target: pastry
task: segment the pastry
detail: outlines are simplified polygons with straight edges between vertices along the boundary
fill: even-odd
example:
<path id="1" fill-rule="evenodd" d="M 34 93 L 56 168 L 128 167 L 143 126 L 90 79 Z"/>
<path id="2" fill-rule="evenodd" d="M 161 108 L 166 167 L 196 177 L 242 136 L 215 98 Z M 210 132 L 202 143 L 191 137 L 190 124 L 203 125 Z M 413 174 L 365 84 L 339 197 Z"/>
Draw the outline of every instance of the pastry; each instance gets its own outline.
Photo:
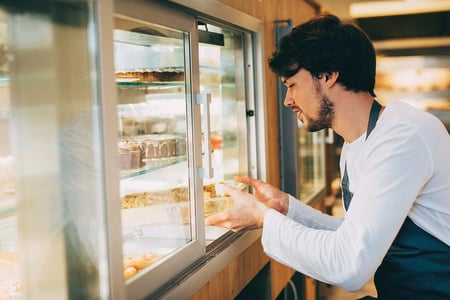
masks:
<path id="1" fill-rule="evenodd" d="M 125 279 L 127 279 L 131 277 L 141 270 L 157 261 L 157 260 L 161 258 L 161 256 L 150 252 L 145 252 L 136 255 L 132 257 L 133 256 L 124 256 L 123 261 L 123 269 L 124 267 L 123 275 Z"/>
<path id="2" fill-rule="evenodd" d="M 138 270 L 136 268 L 132 267 L 128 267 L 124 270 L 123 275 L 125 279 L 127 279 L 131 277 L 136 274 Z"/>
<path id="3" fill-rule="evenodd" d="M 142 162 L 141 156 L 141 152 L 139 144 L 134 142 L 130 142 L 125 140 L 120 140 L 118 146 L 118 153 L 120 157 L 120 165 L 122 170 L 136 169 L 142 167 L 141 160 Z"/>

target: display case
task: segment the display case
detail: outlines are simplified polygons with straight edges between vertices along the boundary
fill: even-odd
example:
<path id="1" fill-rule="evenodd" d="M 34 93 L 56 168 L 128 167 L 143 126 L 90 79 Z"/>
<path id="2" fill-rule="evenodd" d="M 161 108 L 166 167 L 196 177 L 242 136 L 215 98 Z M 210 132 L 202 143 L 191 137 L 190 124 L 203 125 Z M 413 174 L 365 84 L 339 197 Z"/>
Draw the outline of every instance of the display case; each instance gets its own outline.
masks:
<path id="1" fill-rule="evenodd" d="M 314 132 L 308 132 L 297 119 L 297 115 L 283 105 L 287 90 L 283 83 L 279 80 L 277 84 L 278 98 L 279 125 L 280 143 L 280 163 L 281 185 L 282 190 L 291 194 L 300 200 L 313 206 L 324 198 L 326 191 L 325 156 L 325 143 L 333 143 L 333 133 L 331 129 Z M 275 22 L 275 38 L 278 42 L 285 35 L 292 30 L 291 20 L 279 20 Z"/>
<path id="2" fill-rule="evenodd" d="M 103 50 L 98 32 L 102 31 L 103 25 L 98 22 L 110 7 L 107 0 L 102 8 L 92 1 L 51 1 L 29 2 L 1 1 L 0 6 L 0 128 L 1 162 L 0 207 L 0 299 L 107 299 L 120 290 L 112 291 L 110 277 L 113 270 L 107 236 L 109 230 L 115 231 L 114 223 L 109 224 L 108 218 L 117 218 L 107 210 L 107 195 L 105 182 L 109 180 L 108 169 L 104 163 L 111 158 L 102 151 L 107 144 L 104 139 L 104 121 L 108 121 L 103 99 L 112 99 L 113 95 L 102 89 L 103 75 L 108 73 L 105 62 L 99 53 Z M 106 49 L 104 57 L 109 57 Z"/>
<path id="3" fill-rule="evenodd" d="M 211 0 L 204 8 L 201 1 L 61 1 L 31 2 L 2 1 L 0 5 L 0 224 L 0 298 L 49 299 L 105 299 L 180 298 L 193 293 L 260 236 L 260 232 L 236 233 L 214 226 L 204 226 L 204 216 L 232 207 L 232 199 L 222 192 L 225 183 L 247 191 L 247 186 L 233 182 L 236 175 L 247 175 L 265 179 L 264 114 L 261 80 L 262 54 L 252 46 L 260 40 L 262 23 Z"/>
<path id="4" fill-rule="evenodd" d="M 227 26 L 156 3 L 133 2 L 129 3 L 122 2 L 116 8 L 114 36 L 115 71 L 118 99 L 117 111 L 118 123 L 118 151 L 120 158 L 120 188 L 124 266 L 124 273 L 130 298 L 138 298 L 158 291 L 159 287 L 205 255 L 211 245 L 220 243 L 220 239 L 233 234 L 220 227 L 204 225 L 204 217 L 231 208 L 233 199 L 223 193 L 223 184 L 230 184 L 242 189 L 248 188 L 234 182 L 235 175 L 257 176 L 255 152 L 251 152 L 249 135 L 256 136 L 253 113 L 246 108 L 254 106 L 254 100 L 248 90 L 252 88 L 248 81 L 253 75 L 246 66 L 253 61 L 251 34 L 243 30 Z M 158 19 L 163 14 L 164 20 Z"/>
<path id="5" fill-rule="evenodd" d="M 332 133 L 327 132 L 323 130 L 318 132 L 309 132 L 304 128 L 301 127 L 297 129 L 298 157 L 297 165 L 298 175 L 297 188 L 298 194 L 298 198 L 307 203 L 314 203 L 320 200 L 324 197 L 325 183 L 325 144 Z"/>

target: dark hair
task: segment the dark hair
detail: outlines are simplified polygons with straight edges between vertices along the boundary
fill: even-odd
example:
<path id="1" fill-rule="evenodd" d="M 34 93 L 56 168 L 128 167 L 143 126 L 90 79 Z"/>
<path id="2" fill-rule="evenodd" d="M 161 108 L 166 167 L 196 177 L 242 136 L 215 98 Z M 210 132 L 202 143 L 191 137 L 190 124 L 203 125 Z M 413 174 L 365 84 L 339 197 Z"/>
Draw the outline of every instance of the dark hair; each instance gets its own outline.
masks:
<path id="1" fill-rule="evenodd" d="M 282 38 L 276 50 L 268 62 L 272 71 L 278 75 L 288 78 L 294 75 L 302 68 L 310 72 L 313 76 L 317 77 L 322 73 L 339 72 L 338 82 L 346 89 L 357 92 L 366 91 L 375 97 L 374 89 L 375 81 L 376 63 L 375 50 L 368 36 L 360 29 L 352 24 L 346 24 L 334 15 L 319 15 L 307 22 L 293 28 L 291 32 Z"/>

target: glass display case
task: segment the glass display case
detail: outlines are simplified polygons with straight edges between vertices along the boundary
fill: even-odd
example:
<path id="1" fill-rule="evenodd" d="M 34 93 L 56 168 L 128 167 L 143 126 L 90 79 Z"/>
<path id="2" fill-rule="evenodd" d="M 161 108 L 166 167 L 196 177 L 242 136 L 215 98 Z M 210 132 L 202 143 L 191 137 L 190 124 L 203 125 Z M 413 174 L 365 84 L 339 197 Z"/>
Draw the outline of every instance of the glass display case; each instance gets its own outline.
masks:
<path id="1" fill-rule="evenodd" d="M 325 131 L 314 132 L 312 133 L 301 127 L 297 131 L 298 139 L 297 137 L 298 147 L 298 166 L 297 164 L 298 176 L 297 186 L 298 194 L 298 198 L 305 202 L 309 203 L 318 199 L 314 199 L 318 196 L 322 196 L 325 186 Z"/>
<path id="2" fill-rule="evenodd" d="M 280 146 L 280 163 L 281 185 L 282 190 L 289 193 L 304 202 L 313 205 L 324 198 L 326 187 L 325 160 L 325 143 L 334 136 L 331 129 L 327 132 L 323 130 L 316 132 L 308 132 L 297 119 L 297 115 L 290 109 L 284 106 L 284 100 L 286 95 L 287 89 L 280 79 L 277 83 L 278 96 L 279 122 Z M 278 41 L 292 30 L 291 20 L 275 20 L 275 39 Z"/>
<path id="3" fill-rule="evenodd" d="M 142 20 L 138 16 L 119 13 L 115 19 L 114 39 L 115 71 L 119 102 L 117 106 L 118 126 L 118 151 L 120 158 L 120 187 L 124 265 L 124 277 L 129 280 L 129 287 L 135 285 L 133 278 L 137 275 L 158 267 L 157 262 L 187 252 L 193 260 L 204 254 L 207 246 L 229 232 L 222 228 L 214 226 L 204 226 L 203 217 L 228 209 L 232 206 L 232 199 L 222 191 L 225 183 L 243 189 L 247 188 L 241 184 L 234 183 L 234 176 L 250 174 L 250 156 L 247 135 L 252 134 L 247 127 L 246 67 L 245 32 L 192 18 L 191 26 L 179 27 L 171 22 L 152 23 L 146 20 L 155 20 L 150 13 Z M 167 15 L 179 18 L 176 12 L 168 11 Z M 194 30 L 198 38 L 198 42 L 193 42 Z"/>
<path id="4" fill-rule="evenodd" d="M 251 136 L 256 137 L 253 99 L 249 82 L 253 75 L 247 66 L 252 64 L 252 35 L 242 29 L 178 11 L 157 3 L 135 2 L 131 4 L 121 2 L 116 8 L 114 35 L 114 52 L 115 78 L 118 97 L 117 111 L 118 127 L 117 151 L 120 157 L 120 191 L 124 268 L 128 296 L 132 299 L 159 292 L 158 288 L 199 259 L 234 233 L 223 228 L 204 225 L 204 217 L 231 208 L 233 204 L 231 197 L 223 193 L 225 183 L 244 190 L 248 187 L 233 181 L 235 176 L 257 176 L 255 165 L 256 152 L 252 152 Z"/>
<path id="5" fill-rule="evenodd" d="M 193 220 L 195 209 L 195 184 L 189 180 L 196 174 L 189 174 L 189 169 L 193 169 L 193 160 L 189 160 L 189 154 L 195 152 L 192 134 L 187 134 L 192 127 L 192 118 L 188 119 L 188 104 L 192 103 L 190 89 L 192 82 L 186 74 L 190 73 L 189 40 L 189 32 L 137 21 L 120 16 L 115 19 L 114 39 L 115 71 L 119 104 L 117 105 L 118 125 L 118 152 L 120 159 L 120 188 L 124 265 L 124 277 L 127 279 L 180 249 L 202 241 L 194 235 L 195 229 Z M 197 257 L 203 253 L 199 250 Z"/>
<path id="6" fill-rule="evenodd" d="M 111 297 L 110 280 L 109 248 L 107 238 L 106 197 L 104 187 L 103 135 L 102 96 L 108 98 L 108 93 L 101 93 L 102 61 L 99 55 L 101 48 L 98 33 L 101 27 L 96 21 L 101 11 L 92 1 L 52 1 L 28 2 L 2 1 L 0 5 L 0 204 L 0 299 L 103 299 Z"/>
<path id="7" fill-rule="evenodd" d="M 8 13 L 4 10 L 0 9 L 0 298 L 20 297 L 20 262 L 18 258 L 18 238 L 17 234 L 16 201 L 16 185 L 13 166 L 14 166 L 14 158 L 11 146 L 11 111 L 10 88 L 10 79 L 8 59 L 7 22 Z"/>
<path id="8" fill-rule="evenodd" d="M 253 78 L 262 68 L 254 54 L 255 32 L 245 28 L 245 19 L 240 18 L 241 26 L 235 26 L 179 5 L 158 1 L 52 1 L 32 2 L 2 1 L 0 10 L 0 299 L 140 299 L 176 290 L 179 296 L 199 288 L 221 268 L 258 238 L 259 232 L 237 234 L 216 226 L 204 226 L 204 216 L 232 207 L 231 198 L 223 193 L 224 183 L 244 190 L 248 187 L 233 182 L 236 175 L 249 175 L 263 179 L 264 135 L 255 128 L 264 131 L 263 105 L 256 109 L 255 92 L 261 93 L 262 87 L 255 88 Z M 188 281 L 189 287 L 178 291 Z M 200 5 L 197 0 L 188 5 Z"/>

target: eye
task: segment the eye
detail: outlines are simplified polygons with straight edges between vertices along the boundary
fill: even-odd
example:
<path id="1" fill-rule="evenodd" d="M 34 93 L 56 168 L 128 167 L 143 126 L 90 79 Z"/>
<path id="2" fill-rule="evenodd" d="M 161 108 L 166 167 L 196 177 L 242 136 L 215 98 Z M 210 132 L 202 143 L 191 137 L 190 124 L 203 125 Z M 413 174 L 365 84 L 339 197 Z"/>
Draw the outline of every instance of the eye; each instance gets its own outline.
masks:
<path id="1" fill-rule="evenodd" d="M 287 87 L 289 89 L 294 87 L 295 85 L 295 83 L 290 83 L 292 84 L 288 84 Z"/>

